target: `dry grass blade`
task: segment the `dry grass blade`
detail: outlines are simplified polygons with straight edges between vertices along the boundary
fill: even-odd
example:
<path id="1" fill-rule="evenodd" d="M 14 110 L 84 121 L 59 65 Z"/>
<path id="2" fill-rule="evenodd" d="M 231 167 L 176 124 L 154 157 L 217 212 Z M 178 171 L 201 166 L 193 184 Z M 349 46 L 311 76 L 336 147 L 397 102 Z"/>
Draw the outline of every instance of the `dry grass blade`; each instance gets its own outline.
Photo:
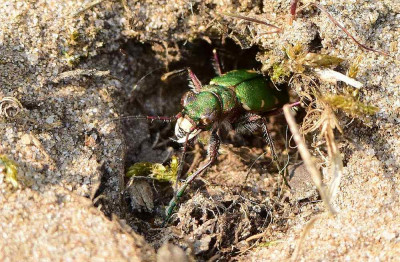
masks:
<path id="1" fill-rule="evenodd" d="M 267 23 L 264 21 L 254 18 L 244 16 L 236 14 L 234 14 L 226 12 L 222 12 L 222 14 L 228 16 L 240 19 L 265 25 L 276 29 L 276 31 L 266 33 L 278 33 L 282 31 L 282 29 L 274 25 Z"/>
<path id="2" fill-rule="evenodd" d="M 311 229 L 314 224 L 320 217 L 318 215 L 317 217 L 313 217 L 307 224 L 303 230 L 301 236 L 296 245 L 296 247 L 292 255 L 291 260 L 294 261 L 298 261 L 298 257 L 300 254 L 300 253 L 302 246 L 303 241 L 304 243 L 305 238 Z"/>
<path id="3" fill-rule="evenodd" d="M 70 16 L 73 18 L 74 18 L 78 16 L 84 12 L 99 4 L 103 2 L 105 0 L 98 0 L 94 1 L 90 3 L 84 7 L 78 10 Z"/>
<path id="4" fill-rule="evenodd" d="M 335 140 L 333 130 L 337 127 L 342 133 L 342 131 L 332 109 L 328 105 L 324 111 L 326 116 L 321 132 L 324 136 L 326 141 L 329 158 L 329 165 L 332 176 L 329 188 L 329 195 L 332 202 L 334 200 L 338 190 L 343 172 L 343 165 L 342 158 Z"/>
<path id="5" fill-rule="evenodd" d="M 110 75 L 110 70 L 102 71 L 95 69 L 75 69 L 77 70 L 73 70 L 60 73 L 58 76 L 51 80 L 53 81 L 51 82 L 58 83 L 67 79 L 77 79 L 81 77 L 110 77 L 114 79 L 120 80 Z"/>
<path id="6" fill-rule="evenodd" d="M 336 127 L 342 134 L 342 130 L 338 121 L 333 111 L 332 107 L 327 104 L 322 103 L 322 99 L 319 99 L 319 103 L 313 104 L 319 108 L 309 109 L 303 122 L 302 131 L 303 135 L 304 134 L 320 129 L 320 136 L 324 138 L 326 142 L 329 159 L 327 160 L 327 164 L 330 169 L 331 175 L 331 180 L 329 188 L 329 197 L 331 202 L 333 201 L 337 193 L 343 172 L 343 167 L 342 158 L 335 140 L 333 131 Z M 309 108 L 313 108 L 311 104 Z"/>
<path id="7" fill-rule="evenodd" d="M 328 211 L 333 216 L 336 212 L 330 203 L 330 199 L 329 195 L 325 189 L 323 185 L 322 179 L 320 173 L 316 167 L 311 155 L 309 152 L 307 147 L 300 134 L 298 126 L 290 110 L 290 106 L 286 104 L 283 108 L 284 115 L 291 131 L 295 142 L 298 147 L 298 150 L 305 164 L 307 169 L 311 175 L 311 177 L 320 194 L 321 197 Z"/>

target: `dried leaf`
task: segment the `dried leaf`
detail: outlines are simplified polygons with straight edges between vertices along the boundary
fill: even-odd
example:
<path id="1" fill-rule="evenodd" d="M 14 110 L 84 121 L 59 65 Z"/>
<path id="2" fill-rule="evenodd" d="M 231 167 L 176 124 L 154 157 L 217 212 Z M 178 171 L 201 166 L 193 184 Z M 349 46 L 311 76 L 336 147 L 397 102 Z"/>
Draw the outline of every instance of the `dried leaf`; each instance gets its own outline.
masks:
<path id="1" fill-rule="evenodd" d="M 327 67 L 336 66 L 345 60 L 334 56 L 322 54 L 312 53 L 308 53 L 304 56 L 303 61 L 303 65 L 314 67 Z"/>
<path id="2" fill-rule="evenodd" d="M 371 105 L 367 105 L 357 100 L 352 96 L 338 95 L 328 95 L 321 98 L 322 100 L 334 108 L 343 110 L 344 111 L 353 117 L 357 117 L 363 115 L 373 115 L 377 112 L 379 108 Z"/>

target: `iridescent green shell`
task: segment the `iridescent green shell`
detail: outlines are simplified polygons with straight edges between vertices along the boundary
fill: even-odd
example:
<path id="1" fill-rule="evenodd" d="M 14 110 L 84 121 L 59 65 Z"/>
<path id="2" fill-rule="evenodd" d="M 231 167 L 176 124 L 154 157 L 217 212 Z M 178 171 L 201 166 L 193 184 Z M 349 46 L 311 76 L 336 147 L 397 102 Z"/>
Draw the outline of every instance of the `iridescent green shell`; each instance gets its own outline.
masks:
<path id="1" fill-rule="evenodd" d="M 202 90 L 204 90 L 204 92 L 210 92 L 220 97 L 220 101 L 222 104 L 222 113 L 225 114 L 229 113 L 238 105 L 236 97 L 236 93 L 231 89 L 223 86 L 213 85 L 209 85 L 207 86 L 203 86 Z"/>
<path id="2" fill-rule="evenodd" d="M 271 81 L 267 80 L 263 75 L 251 70 L 233 70 L 221 76 L 216 77 L 211 80 L 210 84 L 228 88 L 234 90 L 238 100 L 242 105 L 243 108 L 248 111 L 259 112 L 266 112 L 278 108 L 288 101 L 288 95 L 286 91 L 278 91 Z"/>
<path id="3" fill-rule="evenodd" d="M 195 94 L 196 99 L 194 99 L 189 102 L 185 106 L 183 111 L 185 115 L 189 116 L 189 118 L 196 122 L 200 120 L 202 118 L 217 114 L 217 116 L 220 112 L 220 102 L 218 98 L 213 93 L 209 92 L 203 92 L 202 90 L 202 92 Z"/>

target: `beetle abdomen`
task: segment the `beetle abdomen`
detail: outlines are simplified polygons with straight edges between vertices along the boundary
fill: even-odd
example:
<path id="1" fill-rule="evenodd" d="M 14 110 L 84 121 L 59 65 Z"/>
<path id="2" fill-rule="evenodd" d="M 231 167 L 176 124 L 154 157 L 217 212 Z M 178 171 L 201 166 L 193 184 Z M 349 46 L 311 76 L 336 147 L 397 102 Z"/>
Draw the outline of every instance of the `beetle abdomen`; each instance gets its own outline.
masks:
<path id="1" fill-rule="evenodd" d="M 238 100 L 242 105 L 243 108 L 248 111 L 261 112 L 266 112 L 275 109 L 288 101 L 288 95 L 286 90 L 278 91 L 274 86 L 271 81 L 265 79 L 263 75 L 251 70 L 234 70 L 211 80 L 210 84 L 218 85 L 230 88 L 234 90 Z"/>

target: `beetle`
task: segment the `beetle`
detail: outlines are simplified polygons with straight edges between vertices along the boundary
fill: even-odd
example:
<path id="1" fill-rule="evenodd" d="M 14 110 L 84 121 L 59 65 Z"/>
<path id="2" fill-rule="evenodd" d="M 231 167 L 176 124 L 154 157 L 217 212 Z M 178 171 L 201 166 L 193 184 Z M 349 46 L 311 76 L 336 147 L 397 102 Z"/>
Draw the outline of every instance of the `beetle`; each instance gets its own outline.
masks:
<path id="1" fill-rule="evenodd" d="M 234 70 L 223 74 L 215 50 L 214 51 L 214 57 L 218 76 L 212 79 L 208 85 L 202 85 L 196 75 L 192 72 L 190 68 L 187 69 L 190 80 L 191 90 L 185 93 L 180 101 L 183 108 L 176 116 L 170 117 L 146 117 L 147 119 L 152 120 L 176 121 L 175 130 L 175 141 L 184 145 L 177 177 L 177 181 L 182 168 L 188 143 L 194 139 L 198 134 L 204 131 L 210 131 L 211 133 L 208 145 L 207 157 L 208 161 L 185 180 L 182 186 L 177 190 L 175 183 L 175 193 L 166 210 L 166 218 L 164 225 L 169 221 L 174 209 L 187 188 L 194 179 L 214 163 L 218 156 L 218 150 L 220 146 L 220 130 L 228 124 L 238 131 L 248 130 L 251 132 L 260 127 L 271 149 L 272 155 L 276 162 L 277 158 L 272 140 L 268 132 L 266 116 L 279 114 L 283 105 L 289 101 L 289 96 L 287 90 L 278 90 L 271 81 L 263 75 L 253 70 Z M 300 103 L 294 103 L 292 106 L 298 105 Z"/>

